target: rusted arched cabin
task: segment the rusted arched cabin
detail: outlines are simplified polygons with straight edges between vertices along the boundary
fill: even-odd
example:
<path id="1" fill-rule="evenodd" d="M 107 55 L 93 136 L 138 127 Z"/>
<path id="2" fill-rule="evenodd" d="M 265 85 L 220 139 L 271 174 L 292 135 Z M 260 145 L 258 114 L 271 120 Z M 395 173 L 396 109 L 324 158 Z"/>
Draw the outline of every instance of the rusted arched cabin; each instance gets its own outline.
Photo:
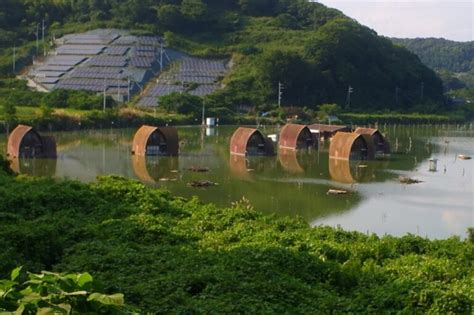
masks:
<path id="1" fill-rule="evenodd" d="M 283 149 L 288 149 L 292 150 L 303 149 L 314 147 L 315 143 L 314 138 L 310 130 L 307 126 L 303 125 L 291 124 L 286 124 L 282 129 L 280 133 L 279 142 L 279 147 Z"/>
<path id="2" fill-rule="evenodd" d="M 390 152 L 390 147 L 389 143 L 383 135 L 378 129 L 370 128 L 362 128 L 358 127 L 354 132 L 358 134 L 364 135 L 368 135 L 372 137 L 374 144 L 376 153 L 389 154 Z"/>
<path id="3" fill-rule="evenodd" d="M 11 133 L 8 140 L 7 154 L 10 159 L 23 158 L 56 158 L 57 156 L 55 139 L 53 137 L 45 136 L 41 136 L 33 127 L 25 125 L 18 125 Z"/>
<path id="4" fill-rule="evenodd" d="M 256 129 L 240 127 L 234 133 L 231 138 L 230 143 L 230 153 L 237 155 L 263 156 L 268 155 L 273 155 L 274 153 L 273 144 L 270 139 L 264 136 L 260 131 Z"/>
<path id="5" fill-rule="evenodd" d="M 369 160 L 374 159 L 375 152 L 373 142 L 371 136 L 352 133 L 338 132 L 332 139 L 329 150 L 329 158 L 352 160 Z"/>
<path id="6" fill-rule="evenodd" d="M 173 127 L 158 127 L 143 125 L 135 134 L 132 146 L 132 154 L 140 156 L 145 156 L 149 155 L 156 156 L 177 156 L 179 152 L 179 138 L 177 129 Z"/>

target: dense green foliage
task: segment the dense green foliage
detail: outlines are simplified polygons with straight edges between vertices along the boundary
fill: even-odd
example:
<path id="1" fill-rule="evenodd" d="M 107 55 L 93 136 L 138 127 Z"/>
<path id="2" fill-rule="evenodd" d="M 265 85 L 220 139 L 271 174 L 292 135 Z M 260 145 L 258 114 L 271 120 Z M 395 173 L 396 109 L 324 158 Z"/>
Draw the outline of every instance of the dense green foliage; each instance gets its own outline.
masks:
<path id="1" fill-rule="evenodd" d="M 433 69 L 438 70 L 445 70 L 456 73 L 474 71 L 474 41 L 468 42 L 458 42 L 437 38 L 402 39 L 392 38 L 393 42 L 407 48 L 414 53 L 419 56 L 424 63 Z"/>
<path id="2" fill-rule="evenodd" d="M 1 37 L 6 48 L 0 52 L 0 72 L 11 72 L 11 48 L 14 35 L 24 51 L 18 53 L 21 60 L 31 60 L 36 25 L 44 16 L 50 28 L 47 35 L 54 32 L 58 36 L 67 31 L 74 31 L 98 27 L 113 27 L 130 28 L 141 34 L 163 34 L 170 46 L 200 55 L 232 57 L 235 67 L 225 81 L 226 89 L 217 93 L 207 103 L 211 105 L 218 104 L 232 111 L 242 105 L 259 106 L 276 103 L 278 81 L 285 85 L 283 100 L 285 106 L 305 106 L 315 109 L 321 103 L 336 103 L 342 107 L 346 105 L 348 87 L 352 85 L 354 92 L 349 106 L 353 109 L 390 109 L 402 111 L 412 110 L 416 106 L 431 111 L 438 110 L 443 104 L 441 81 L 411 53 L 404 49 L 394 46 L 387 40 L 380 37 L 373 31 L 344 16 L 341 12 L 307 0 L 129 0 L 125 1 L 109 0 L 92 1 L 86 0 L 71 1 L 57 0 L 33 1 L 25 0 L 17 1 L 7 0 L 15 5 L 0 7 Z"/>
<path id="3" fill-rule="evenodd" d="M 125 307 L 123 294 L 106 295 L 97 292 L 97 285 L 90 274 L 86 273 L 78 274 L 61 274 L 48 272 L 44 271 L 39 274 L 28 273 L 26 281 L 20 281 L 27 276 L 22 273 L 22 267 L 17 267 L 11 273 L 10 279 L 0 280 L 0 312 L 11 312 L 18 315 L 25 314 L 124 314 L 130 314 L 130 311 Z"/>
<path id="4" fill-rule="evenodd" d="M 395 43 L 405 47 L 420 57 L 424 64 L 436 70 L 444 83 L 444 88 L 450 101 L 457 104 L 460 103 L 470 104 L 474 103 L 474 42 L 456 42 L 443 39 L 429 38 L 425 39 L 391 39 Z"/>
<path id="5" fill-rule="evenodd" d="M 0 271 L 2 277 L 8 277 L 11 269 L 19 265 L 35 272 L 46 270 L 74 272 L 90 272 L 103 286 L 106 293 L 123 292 L 127 302 L 143 311 L 159 313 L 328 313 L 373 313 L 390 312 L 446 314 L 472 314 L 474 304 L 474 243 L 454 237 L 444 240 L 430 240 L 412 235 L 401 237 L 380 237 L 326 227 L 311 228 L 301 220 L 268 216 L 257 212 L 244 200 L 227 209 L 201 204 L 195 199 L 189 200 L 173 197 L 167 192 L 146 187 L 140 183 L 116 177 L 104 177 L 89 185 L 76 182 L 0 175 Z"/>
<path id="6" fill-rule="evenodd" d="M 0 80 L 0 106 L 7 108 L 13 106 L 21 106 L 40 107 L 41 105 L 45 105 L 54 108 L 92 109 L 103 109 L 103 96 L 83 91 L 65 90 L 55 90 L 50 93 L 43 93 L 30 90 L 27 86 L 25 81 L 10 79 Z M 106 107 L 109 108 L 116 106 L 115 102 L 111 97 L 107 97 L 106 102 Z"/>

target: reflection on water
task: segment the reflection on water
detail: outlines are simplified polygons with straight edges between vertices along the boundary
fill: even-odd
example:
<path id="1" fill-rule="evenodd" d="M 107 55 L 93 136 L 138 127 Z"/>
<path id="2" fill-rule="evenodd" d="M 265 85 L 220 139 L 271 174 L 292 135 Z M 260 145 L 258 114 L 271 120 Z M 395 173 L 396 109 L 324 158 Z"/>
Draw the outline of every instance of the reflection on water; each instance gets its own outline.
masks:
<path id="1" fill-rule="evenodd" d="M 203 202 L 210 202 L 225 207 L 245 196 L 257 210 L 282 215 L 298 215 L 315 225 L 326 224 L 364 232 L 387 233 L 398 235 L 410 232 L 433 237 L 447 237 L 452 234 L 464 235 L 466 228 L 474 225 L 473 174 L 474 159 L 463 161 L 456 158 L 459 154 L 474 156 L 474 130 L 458 127 L 415 127 L 385 126 L 382 130 L 393 145 L 392 155 L 384 160 L 353 162 L 329 159 L 327 150 L 294 151 L 280 150 L 276 156 L 266 157 L 246 157 L 229 155 L 229 139 L 236 127 L 201 128 L 197 127 L 179 127 L 181 143 L 180 156 L 175 158 L 163 157 L 139 157 L 130 155 L 132 138 L 135 130 L 111 130 L 53 133 L 57 140 L 58 160 L 15 160 L 11 166 L 16 172 L 38 176 L 51 176 L 72 178 L 87 182 L 92 181 L 99 175 L 113 174 L 137 179 L 150 186 L 168 189 L 177 195 L 185 197 L 199 196 Z M 221 185 L 207 189 L 190 188 L 186 184 L 195 180 L 210 180 Z M 406 186 L 398 182 L 398 176 L 408 176 L 423 180 L 421 184 Z M 344 196 L 327 196 L 329 188 L 347 189 L 355 192 Z M 429 159 L 438 159 L 438 172 L 429 172 Z M 209 172 L 201 173 L 188 171 L 194 167 L 209 168 Z M 6 139 L 0 135 L 0 155 L 6 146 Z M 265 133 L 279 133 L 278 129 L 266 127 Z"/>
<path id="2" fill-rule="evenodd" d="M 56 171 L 57 161 L 56 159 L 20 159 L 16 158 L 11 160 L 11 167 L 14 172 L 20 174 L 27 174 L 32 176 L 45 177 L 52 177 L 56 175 Z"/>
<path id="3" fill-rule="evenodd" d="M 176 180 L 178 179 L 179 160 L 177 157 L 141 156 L 133 155 L 132 158 L 132 165 L 135 175 L 138 179 L 144 183 L 150 184 L 154 184 L 161 181 Z"/>

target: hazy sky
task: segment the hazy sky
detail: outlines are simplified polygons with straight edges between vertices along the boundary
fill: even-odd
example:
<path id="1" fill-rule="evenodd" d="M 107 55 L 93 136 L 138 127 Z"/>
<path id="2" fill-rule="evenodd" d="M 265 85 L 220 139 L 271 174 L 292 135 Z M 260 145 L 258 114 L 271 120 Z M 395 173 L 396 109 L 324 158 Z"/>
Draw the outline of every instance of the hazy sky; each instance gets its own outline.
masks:
<path id="1" fill-rule="evenodd" d="M 469 41 L 474 40 L 474 0 L 416 0 L 412 1 L 406 0 L 319 0 L 319 2 L 331 7 L 338 9 L 363 24 L 377 31 L 379 35 L 394 37 L 412 38 L 419 37 L 442 37 L 448 39 L 460 41 Z"/>

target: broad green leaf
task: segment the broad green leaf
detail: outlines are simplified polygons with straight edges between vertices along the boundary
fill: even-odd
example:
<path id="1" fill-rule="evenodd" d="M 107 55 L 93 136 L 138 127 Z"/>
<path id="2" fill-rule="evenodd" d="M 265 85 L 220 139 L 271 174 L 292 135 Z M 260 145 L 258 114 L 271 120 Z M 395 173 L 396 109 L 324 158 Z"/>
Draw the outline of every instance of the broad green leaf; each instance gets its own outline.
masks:
<path id="1" fill-rule="evenodd" d="M 22 315 L 25 308 L 25 305 L 24 304 L 20 304 L 20 305 L 14 313 L 14 315 Z"/>
<path id="2" fill-rule="evenodd" d="M 124 295 L 119 293 L 118 294 L 108 295 L 97 293 L 93 293 L 88 297 L 88 301 L 95 301 L 103 304 L 110 305 L 124 305 Z"/>
<path id="3" fill-rule="evenodd" d="M 16 280 L 20 273 L 22 269 L 22 266 L 18 267 L 12 270 L 11 275 L 11 280 L 14 281 Z"/>
<path id="4" fill-rule="evenodd" d="M 84 285 L 85 285 L 92 282 L 93 281 L 93 277 L 88 273 L 83 273 L 79 275 L 78 275 L 77 279 L 77 283 L 80 287 L 84 287 Z"/>

